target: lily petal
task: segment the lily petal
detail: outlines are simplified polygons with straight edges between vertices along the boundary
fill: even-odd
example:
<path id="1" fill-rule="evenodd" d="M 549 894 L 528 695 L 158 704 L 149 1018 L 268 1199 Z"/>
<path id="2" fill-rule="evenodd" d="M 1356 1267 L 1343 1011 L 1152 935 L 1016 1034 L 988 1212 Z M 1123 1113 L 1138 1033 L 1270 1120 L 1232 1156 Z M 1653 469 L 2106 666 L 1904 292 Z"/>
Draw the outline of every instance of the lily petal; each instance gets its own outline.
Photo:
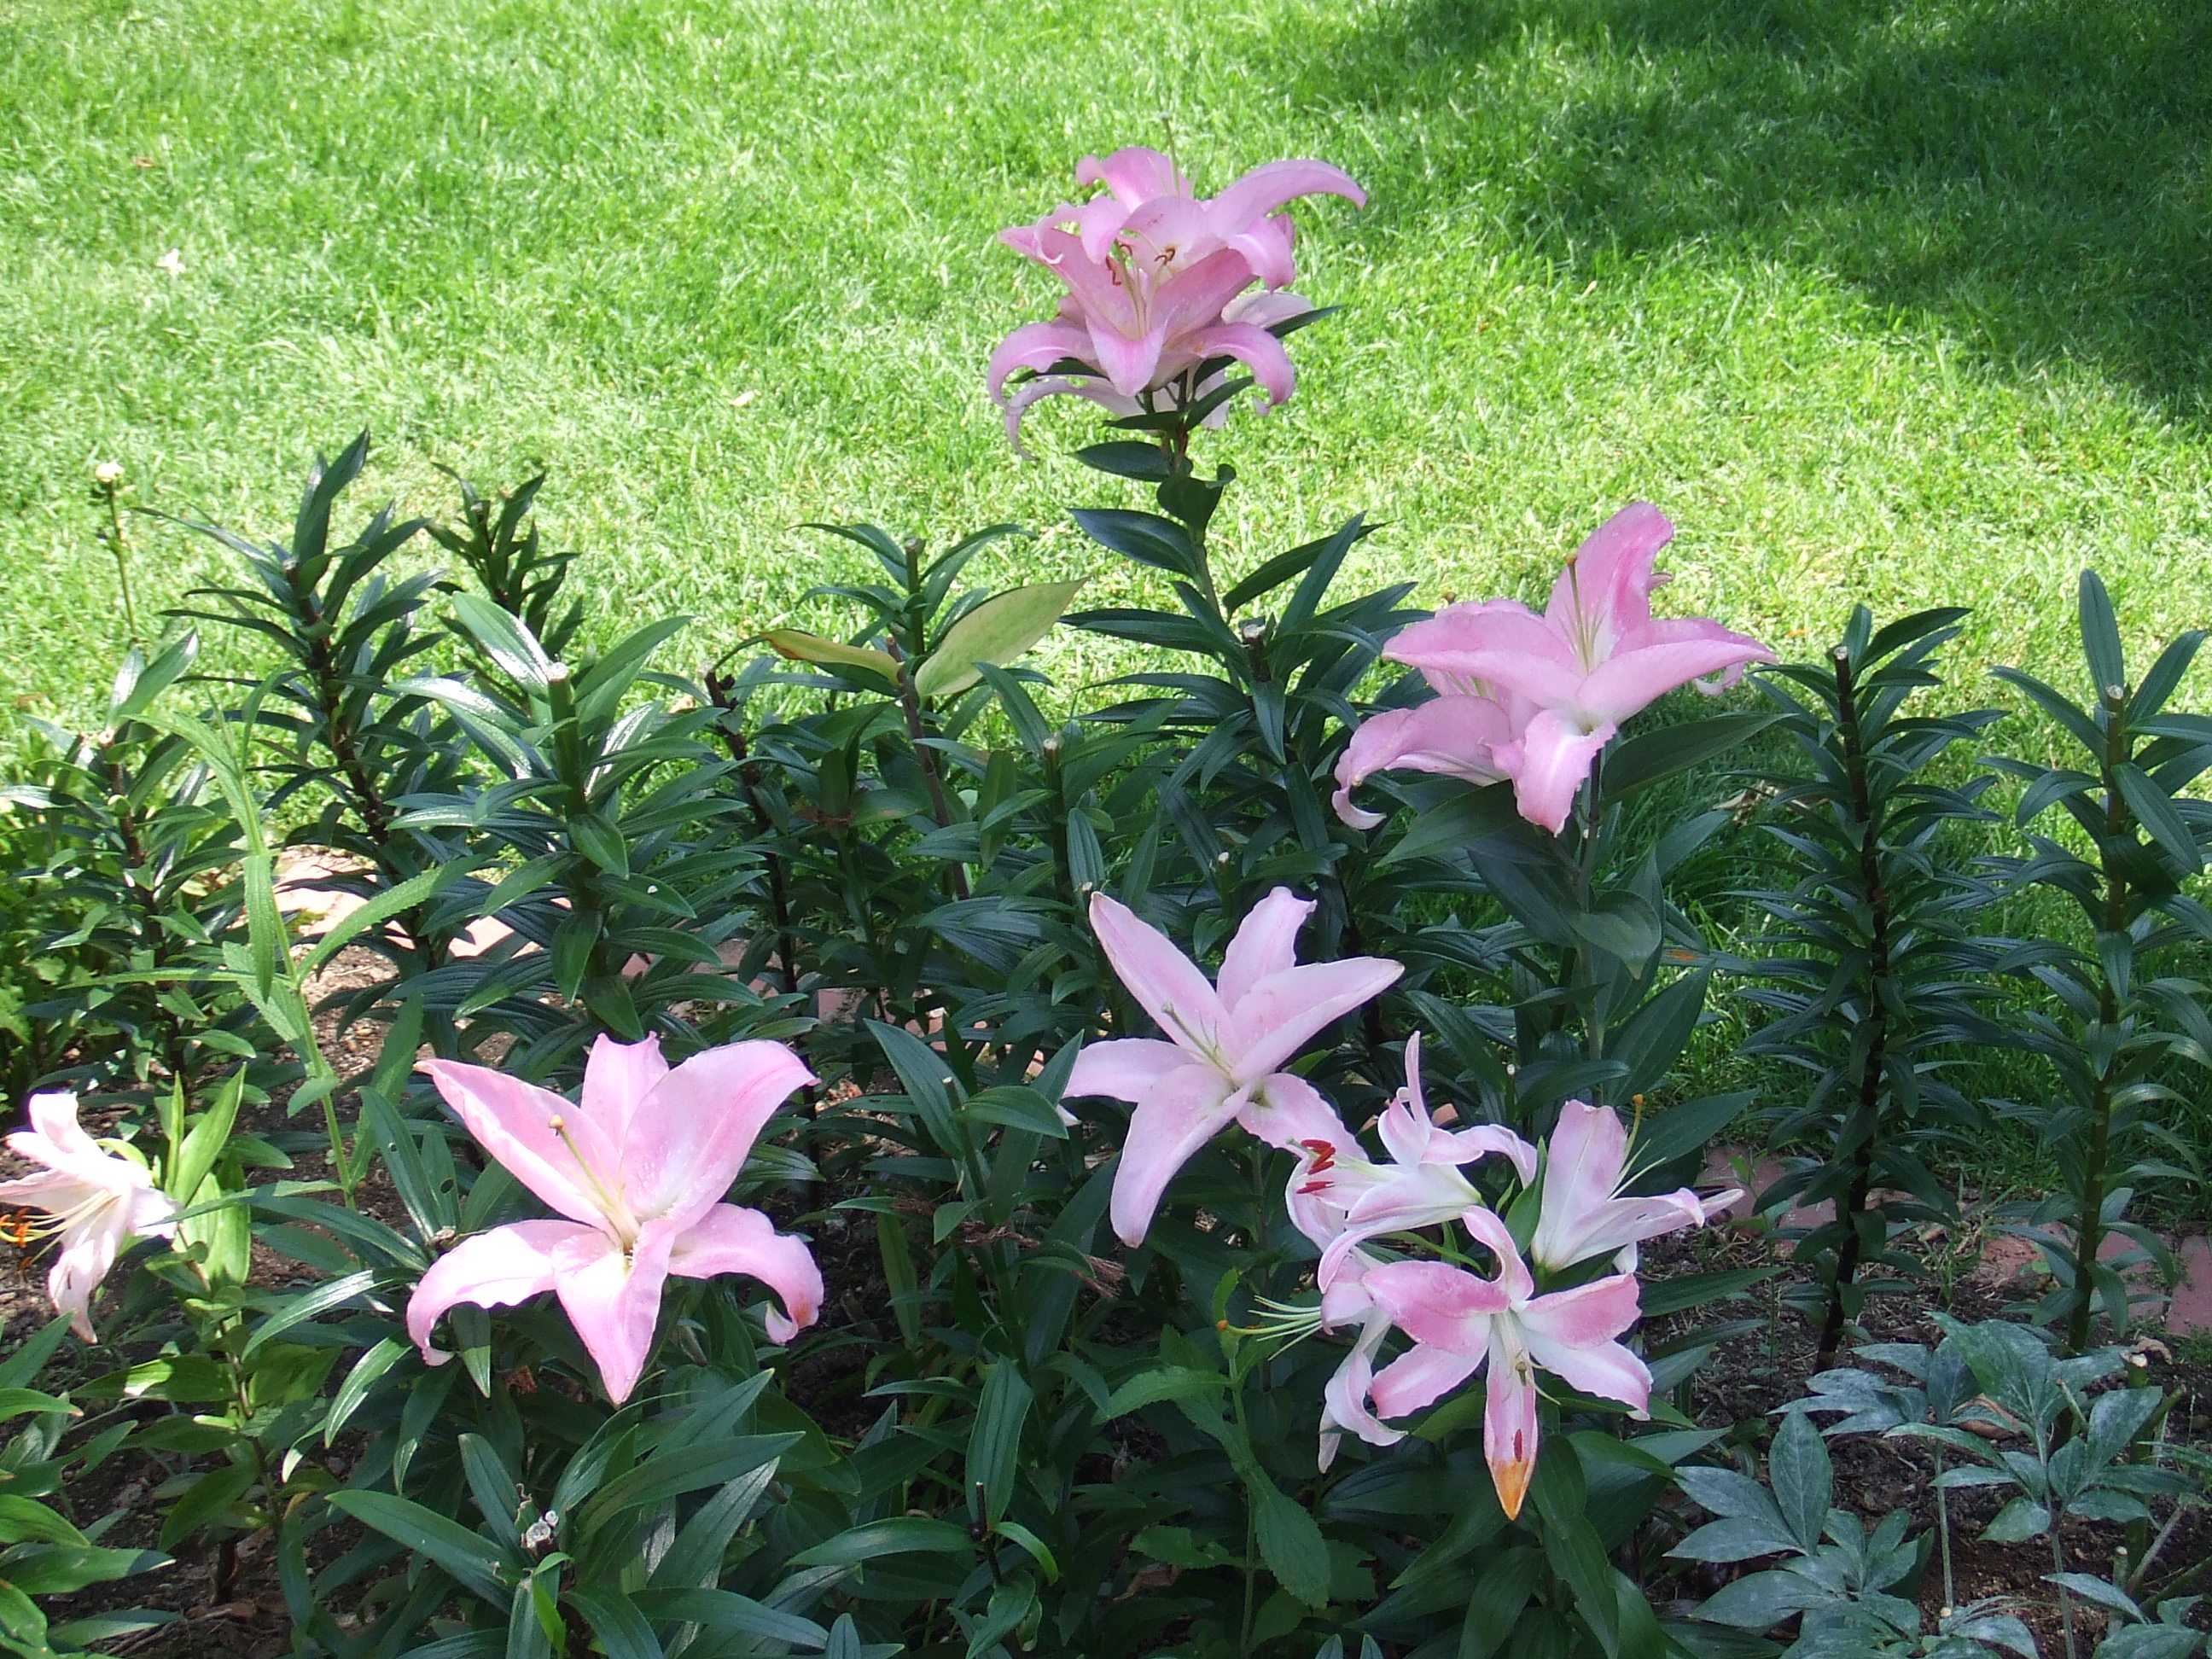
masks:
<path id="1" fill-rule="evenodd" d="M 1116 1235 L 1131 1249 L 1141 1244 L 1163 1192 L 1181 1167 L 1235 1117 L 1237 1109 L 1225 1074 L 1209 1065 L 1188 1065 L 1158 1079 L 1138 1102 L 1121 1155 L 1110 1200 L 1110 1218 Z"/>
<path id="2" fill-rule="evenodd" d="M 1656 556 L 1674 535 L 1674 526 L 1657 507 L 1638 501 L 1622 508 L 1584 540 L 1554 583 L 1547 614 L 1563 620 L 1578 611 L 1587 618 L 1605 617 L 1616 635 L 1650 618 L 1650 593 L 1668 579 L 1654 568 Z"/>
<path id="3" fill-rule="evenodd" d="M 650 1034 L 636 1043 L 623 1043 L 604 1033 L 596 1039 L 588 1055 L 578 1110 L 589 1118 L 612 1143 L 619 1144 L 626 1138 L 635 1110 L 670 1069 L 661 1053 L 659 1035 Z"/>
<path id="4" fill-rule="evenodd" d="M 1382 1418 L 1401 1417 L 1429 1406 L 1463 1382 L 1484 1364 L 1488 1352 L 1486 1344 L 1471 1354 L 1425 1346 L 1414 1347 L 1375 1374 L 1370 1389 L 1376 1413 Z"/>
<path id="5" fill-rule="evenodd" d="M 1585 732 L 1571 715 L 1547 708 L 1532 716 L 1520 738 L 1496 750 L 1496 759 L 1514 781 L 1516 808 L 1522 817 L 1556 834 L 1561 832 L 1598 754 L 1618 730 L 1610 722 Z"/>
<path id="6" fill-rule="evenodd" d="M 816 1079 L 788 1047 L 769 1041 L 749 1041 L 720 1046 L 693 1055 L 661 1079 L 637 1109 L 624 1152 L 623 1192 L 639 1217 L 659 1216 L 683 1230 L 720 1200 L 740 1170 L 766 1121 L 789 1096 Z"/>
<path id="7" fill-rule="evenodd" d="M 1386 1263 L 1369 1271 L 1362 1279 L 1377 1305 L 1422 1346 L 1478 1358 L 1487 1349 L 1493 1317 L 1509 1311 L 1512 1299 L 1501 1284 L 1438 1261 L 1408 1261 Z"/>
<path id="8" fill-rule="evenodd" d="M 1301 899 L 1288 887 L 1276 887 L 1249 911 L 1226 949 L 1217 983 L 1219 1000 L 1233 1016 L 1242 1000 L 1257 983 L 1274 975 L 1288 971 L 1296 965 L 1295 939 L 1316 906 L 1314 901 Z"/>
<path id="9" fill-rule="evenodd" d="M 467 1237 L 434 1262 L 417 1284 L 409 1301 L 406 1316 L 408 1333 L 428 1364 L 441 1364 L 452 1356 L 432 1348 L 429 1337 L 437 1322 L 452 1306 L 465 1304 L 487 1308 L 511 1305 L 555 1288 L 557 1277 L 556 1250 L 564 1242 L 585 1233 L 605 1243 L 598 1230 L 569 1221 L 537 1220 L 514 1224 Z"/>
<path id="10" fill-rule="evenodd" d="M 1089 917 L 1103 951 L 1120 980 L 1177 1046 L 1194 1057 L 1212 1060 L 1224 1054 L 1231 1036 L 1231 1022 L 1215 990 L 1198 968 L 1163 934 L 1117 901 L 1102 892 L 1092 895 Z"/>
<path id="11" fill-rule="evenodd" d="M 1025 368 L 1042 374 L 1065 359 L 1087 360 L 1091 338 L 1087 330 L 1077 325 L 1063 321 L 1026 324 L 1014 330 L 997 348 L 988 362 L 986 374 L 987 386 L 993 398 L 1006 402 L 1005 381 L 1015 370 Z"/>
<path id="12" fill-rule="evenodd" d="M 481 1146 L 547 1205 L 574 1221 L 595 1224 L 604 1217 L 603 1206 L 592 1197 L 574 1152 L 552 1125 L 577 1119 L 568 1133 L 577 1134 L 592 1127 L 562 1097 L 489 1067 L 442 1060 L 422 1062 L 441 1096 Z M 619 1166 L 619 1152 L 611 1152 L 603 1169 L 611 1178 Z"/>
<path id="13" fill-rule="evenodd" d="M 1141 1099 L 1147 1089 L 1169 1073 L 1190 1063 L 1190 1056 L 1173 1043 L 1156 1039 L 1128 1038 L 1088 1042 L 1079 1054 L 1064 1093 L 1070 1097 L 1097 1096 L 1132 1102 Z"/>
<path id="14" fill-rule="evenodd" d="M 554 1287 L 581 1342 L 599 1370 L 602 1385 L 611 1401 L 619 1406 L 632 1394 L 650 1356 L 673 1243 L 678 1230 L 666 1221 L 647 1222 L 627 1253 L 611 1238 L 593 1230 L 576 1230 L 554 1244 L 551 1253 L 556 1279 Z"/>
<path id="15" fill-rule="evenodd" d="M 1539 1439 L 1537 1395 L 1529 1356 L 1508 1326 L 1501 1324 L 1490 1354 L 1485 1415 L 1485 1453 L 1501 1505 L 1509 1519 L 1517 1517 L 1533 1474 Z"/>
<path id="16" fill-rule="evenodd" d="M 1267 1077 L 1248 1094 L 1237 1115 L 1243 1127 L 1268 1146 L 1293 1149 L 1311 1139 L 1336 1145 L 1349 1145 L 1353 1139 L 1334 1109 L 1313 1085 L 1293 1073 L 1278 1073 Z"/>
<path id="17" fill-rule="evenodd" d="M 674 1240 L 667 1269 L 673 1275 L 702 1279 L 726 1273 L 742 1273 L 757 1279 L 775 1291 L 783 1306 L 767 1310 L 766 1322 L 771 1340 L 784 1344 L 818 1317 L 824 1291 L 820 1269 L 802 1240 L 778 1232 L 768 1215 L 750 1207 L 723 1204 L 715 1206 Z"/>
<path id="18" fill-rule="evenodd" d="M 1270 162 L 1247 171 L 1207 204 L 1209 214 L 1224 235 L 1251 224 L 1296 198 L 1312 194 L 1334 194 L 1364 207 L 1367 194 L 1346 173 L 1329 164 L 1310 159 L 1289 159 Z"/>
<path id="19" fill-rule="evenodd" d="M 1286 402 L 1295 391 L 1296 370 L 1280 339 L 1263 327 L 1244 323 L 1221 323 L 1186 334 L 1190 349 L 1202 357 L 1226 356 L 1243 363 L 1254 377 L 1270 407 Z"/>
<path id="20" fill-rule="evenodd" d="M 1232 1024 L 1236 1039 L 1235 1074 L 1240 1085 L 1249 1086 L 1292 1058 L 1316 1034 L 1384 990 L 1403 974 L 1402 964 L 1387 958 L 1357 957 L 1294 967 L 1255 983 L 1238 1001 Z"/>

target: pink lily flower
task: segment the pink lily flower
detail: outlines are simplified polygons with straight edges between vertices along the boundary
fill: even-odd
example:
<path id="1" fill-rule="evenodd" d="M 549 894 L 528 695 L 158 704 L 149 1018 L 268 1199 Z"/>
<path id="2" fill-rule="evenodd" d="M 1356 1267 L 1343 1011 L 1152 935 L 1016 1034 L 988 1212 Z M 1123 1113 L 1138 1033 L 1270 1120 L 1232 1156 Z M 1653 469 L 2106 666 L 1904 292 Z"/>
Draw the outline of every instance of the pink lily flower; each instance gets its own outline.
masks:
<path id="1" fill-rule="evenodd" d="M 78 1122 L 79 1104 L 75 1094 L 58 1091 L 32 1096 L 27 1106 L 33 1128 L 9 1134 L 6 1143 L 15 1154 L 46 1167 L 42 1171 L 0 1183 L 0 1206 L 41 1210 L 49 1219 L 36 1229 L 19 1225 L 18 1243 L 33 1237 L 58 1236 L 59 1247 L 47 1279 L 47 1294 L 57 1312 L 69 1314 L 73 1332 L 87 1343 L 96 1340 L 88 1310 L 92 1297 L 126 1242 L 137 1237 L 173 1237 L 175 1208 L 155 1185 L 148 1169 L 133 1157 L 102 1151 Z"/>
<path id="2" fill-rule="evenodd" d="M 1625 1197 L 1620 1191 L 1628 1178 L 1629 1134 L 1616 1111 L 1577 1101 L 1565 1102 L 1557 1127 L 1550 1136 L 1539 1218 L 1529 1254 L 1538 1267 L 1555 1273 L 1601 1256 L 1612 1255 L 1617 1271 L 1631 1273 L 1636 1268 L 1639 1242 L 1679 1230 L 1702 1225 L 1743 1194 L 1733 1188 L 1708 1200 L 1686 1187 L 1666 1194 Z"/>
<path id="3" fill-rule="evenodd" d="M 1000 402 L 1011 447 L 1018 457 L 1030 455 L 1019 435 L 1026 411 L 1045 398 L 1065 395 L 1083 398 L 1119 417 L 1145 412 L 1139 397 L 1121 395 L 1107 380 L 1087 374 L 1039 373 L 1009 392 L 1005 390 L 1006 378 L 1019 368 L 1048 368 L 1077 356 L 1081 343 L 1068 335 L 1029 335 L 1018 329 L 994 356 L 988 375 L 992 395 Z M 1252 325 L 1263 331 L 1316 308 L 1305 298 L 1287 291 L 1246 293 L 1230 301 L 1220 314 L 1224 324 Z M 1155 374 L 1162 383 L 1174 382 L 1199 365 L 1202 357 L 1185 349 L 1165 353 Z M 1208 375 L 1191 388 L 1191 402 L 1201 402 L 1227 380 L 1226 370 Z M 1230 406 L 1225 402 L 1206 414 L 1200 424 L 1217 430 L 1226 425 Z M 1063 319 L 1074 313 L 1073 301 L 1063 301 Z M 1060 324 L 1028 325 L 1026 329 L 1056 330 Z M 1296 384 L 1293 368 L 1284 392 Z"/>
<path id="4" fill-rule="evenodd" d="M 1105 401 L 1084 376 L 1053 371 L 1070 362 L 1083 365 L 1119 406 L 1178 380 L 1204 360 L 1227 357 L 1246 363 L 1271 407 L 1288 398 L 1295 384 L 1295 370 L 1271 325 L 1310 308 L 1295 296 L 1273 297 L 1294 278 L 1292 222 L 1279 210 L 1297 196 L 1335 193 L 1364 205 L 1365 195 L 1342 171 L 1318 161 L 1279 161 L 1254 169 L 1211 201 L 1195 198 L 1187 180 L 1160 152 L 1131 147 L 1104 159 L 1086 157 L 1077 171 L 1079 184 L 1105 184 L 1108 191 L 1080 206 L 1064 204 L 1043 220 L 1002 231 L 1000 240 L 1054 273 L 1069 289 L 1055 320 L 1018 328 L 994 354 L 986 377 L 1017 435 L 1020 413 L 1041 397 L 1066 393 Z M 1049 381 L 1015 406 L 1004 395 L 1006 380 L 1023 368 Z M 1270 295 L 1239 297 L 1257 281 Z"/>
<path id="5" fill-rule="evenodd" d="M 1092 896 L 1091 923 L 1118 978 L 1168 1035 L 1168 1040 L 1135 1038 L 1097 1042 L 1082 1049 L 1068 1082 L 1068 1096 L 1102 1095 L 1136 1104 L 1111 1197 L 1110 1215 L 1117 1235 L 1130 1247 L 1140 1244 L 1168 1181 L 1213 1136 L 1234 1121 L 1273 1146 L 1294 1146 L 1307 1139 L 1347 1144 L 1351 1137 L 1316 1090 L 1283 1067 L 1315 1034 L 1384 990 L 1403 970 L 1395 961 L 1367 957 L 1300 966 L 1295 959 L 1295 935 L 1316 905 L 1278 887 L 1252 909 L 1227 948 L 1217 987 L 1164 935 L 1103 892 Z"/>
<path id="6" fill-rule="evenodd" d="M 1317 1276 L 1326 1286 L 1347 1255 L 1367 1240 L 1393 1233 L 1415 1231 L 1486 1210 L 1482 1195 L 1461 1172 L 1461 1167 L 1490 1155 L 1504 1156 L 1511 1163 L 1524 1186 L 1536 1178 L 1537 1150 L 1508 1128 L 1486 1124 L 1452 1132 L 1434 1122 L 1423 1095 L 1419 1033 L 1408 1039 L 1406 1054 L 1407 1082 L 1381 1116 L 1378 1127 L 1391 1162 L 1378 1165 L 1358 1156 L 1358 1143 L 1308 1139 L 1290 1191 L 1290 1209 L 1301 1231 L 1325 1245 Z M 1326 1212 L 1328 1219 L 1310 1224 L 1300 1218 Z"/>
<path id="7" fill-rule="evenodd" d="M 1324 1387 L 1323 1406 L 1319 1425 L 1316 1467 L 1324 1474 L 1334 1462 L 1345 1432 L 1352 1432 L 1370 1444 L 1387 1447 L 1403 1438 L 1405 1433 L 1382 1422 L 1367 1402 L 1375 1378 L 1374 1361 L 1393 1326 L 1389 1315 L 1378 1305 L 1364 1285 L 1364 1273 L 1382 1263 L 1376 1257 L 1356 1248 L 1343 1258 L 1324 1288 L 1319 1317 L 1321 1329 L 1331 1330 L 1355 1323 L 1360 1328 L 1352 1347 Z"/>
<path id="8" fill-rule="evenodd" d="M 1487 1364 L 1484 1453 L 1508 1518 L 1518 1516 L 1533 1474 L 1539 1440 L 1536 1370 L 1550 1371 L 1579 1391 L 1627 1404 L 1638 1418 L 1647 1412 L 1652 1378 L 1644 1362 L 1616 1340 L 1634 1325 L 1640 1313 L 1638 1285 L 1632 1275 L 1620 1274 L 1541 1297 L 1504 1222 L 1486 1211 L 1465 1218 L 1470 1234 L 1496 1254 L 1500 1268 L 1492 1279 L 1435 1261 L 1393 1262 L 1370 1269 L 1362 1278 L 1368 1295 L 1417 1345 L 1374 1376 L 1371 1393 L 1377 1415 L 1395 1418 L 1424 1408 Z"/>
<path id="9" fill-rule="evenodd" d="M 434 1263 L 418 1285 L 407 1309 L 409 1334 L 431 1364 L 450 1358 L 429 1345 L 435 1321 L 457 1303 L 495 1308 L 555 1291 L 617 1405 L 633 1391 L 649 1356 L 665 1279 L 746 1273 L 769 1285 L 784 1305 L 766 1314 L 769 1336 L 781 1343 L 817 1318 L 823 1291 L 819 1270 L 802 1241 L 777 1232 L 762 1211 L 721 1202 L 768 1118 L 790 1093 L 814 1079 L 790 1050 L 773 1042 L 744 1042 L 704 1051 L 671 1070 L 654 1036 L 627 1046 L 602 1035 L 589 1055 L 580 1104 L 488 1067 L 443 1060 L 425 1062 L 441 1093 L 484 1150 L 564 1218 L 520 1222 L 469 1237 Z"/>
<path id="10" fill-rule="evenodd" d="M 1496 752 L 1517 738 L 1529 711 L 1495 695 L 1490 688 L 1431 670 L 1424 676 L 1439 695 L 1426 702 L 1370 716 L 1357 727 L 1337 765 L 1332 803 L 1341 821 L 1356 829 L 1370 830 L 1385 822 L 1385 815 L 1358 808 L 1350 793 L 1376 772 L 1401 769 L 1455 776 L 1480 787 L 1501 781 L 1508 776 Z"/>
<path id="11" fill-rule="evenodd" d="M 1711 695 L 1735 683 L 1748 663 L 1774 660 L 1767 647 L 1706 618 L 1653 618 L 1649 596 L 1667 577 L 1654 568 L 1658 552 L 1673 536 L 1673 526 L 1656 507 L 1638 501 L 1625 508 L 1592 534 L 1568 560 L 1541 617 L 1512 599 L 1453 605 L 1403 631 L 1384 649 L 1385 657 L 1524 700 L 1531 711 L 1513 738 L 1490 749 L 1495 768 L 1513 780 L 1521 816 L 1557 834 L 1596 757 L 1624 721 L 1668 690 L 1692 682 Z"/>

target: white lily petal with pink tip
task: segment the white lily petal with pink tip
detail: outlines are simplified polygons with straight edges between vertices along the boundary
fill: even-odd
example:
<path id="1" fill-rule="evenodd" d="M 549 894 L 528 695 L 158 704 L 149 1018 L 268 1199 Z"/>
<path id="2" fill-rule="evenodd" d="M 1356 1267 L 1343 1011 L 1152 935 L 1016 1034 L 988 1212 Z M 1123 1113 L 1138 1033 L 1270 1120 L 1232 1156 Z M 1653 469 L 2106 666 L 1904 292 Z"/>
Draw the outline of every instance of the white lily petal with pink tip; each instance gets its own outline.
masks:
<path id="1" fill-rule="evenodd" d="M 47 1279 L 48 1296 L 57 1311 L 70 1316 L 72 1331 L 88 1343 L 96 1339 L 88 1313 L 92 1297 L 125 1245 L 134 1237 L 173 1237 L 174 1207 L 157 1188 L 144 1164 L 120 1153 L 105 1151 L 82 1128 L 76 1096 L 58 1091 L 32 1096 L 27 1108 L 33 1127 L 8 1136 L 9 1150 L 45 1168 L 33 1175 L 0 1182 L 0 1206 L 37 1209 L 49 1218 L 36 1232 L 55 1236 L 60 1241 Z"/>

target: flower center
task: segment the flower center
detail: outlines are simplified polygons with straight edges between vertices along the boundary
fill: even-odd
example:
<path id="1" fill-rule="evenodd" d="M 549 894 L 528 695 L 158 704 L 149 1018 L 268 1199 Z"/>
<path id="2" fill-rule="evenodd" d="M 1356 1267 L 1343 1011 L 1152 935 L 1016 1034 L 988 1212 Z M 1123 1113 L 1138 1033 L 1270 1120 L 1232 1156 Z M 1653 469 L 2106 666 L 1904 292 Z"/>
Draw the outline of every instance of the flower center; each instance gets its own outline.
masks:
<path id="1" fill-rule="evenodd" d="M 617 1186 L 605 1180 L 584 1156 L 568 1127 L 564 1116 L 556 1113 L 549 1118 L 549 1126 L 569 1152 L 596 1206 L 599 1209 L 621 1244 L 626 1258 L 632 1253 L 641 1225 Z"/>

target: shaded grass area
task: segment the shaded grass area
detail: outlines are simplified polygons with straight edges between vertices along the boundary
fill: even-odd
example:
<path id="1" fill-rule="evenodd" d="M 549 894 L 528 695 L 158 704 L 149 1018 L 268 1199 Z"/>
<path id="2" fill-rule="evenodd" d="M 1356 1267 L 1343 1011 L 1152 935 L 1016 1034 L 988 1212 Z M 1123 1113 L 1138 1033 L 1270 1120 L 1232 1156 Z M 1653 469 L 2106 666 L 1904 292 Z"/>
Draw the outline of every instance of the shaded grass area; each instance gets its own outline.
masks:
<path id="1" fill-rule="evenodd" d="M 1060 509 L 1115 489 L 1062 459 L 1015 465 L 978 384 L 990 343 L 1047 304 L 1046 284 L 989 236 L 1060 198 L 1081 152 L 1173 134 L 1204 187 L 1279 153 L 1328 156 L 1371 187 L 1372 206 L 1304 209 L 1305 290 L 1348 313 L 1300 337 L 1301 393 L 1273 418 L 1241 417 L 1217 449 L 1245 472 L 1221 541 L 1237 567 L 1361 507 L 1389 522 L 1354 576 L 1419 572 L 1425 596 L 1540 587 L 1557 554 L 1625 498 L 1654 498 L 1678 520 L 1676 602 L 1782 640 L 1828 636 L 1848 604 L 1974 603 L 1976 657 L 2033 662 L 2058 647 L 2075 570 L 2100 564 L 2142 649 L 2212 611 L 2204 374 L 2212 349 L 2212 17 L 2187 0 L 1287 0 L 1162 9 L 1126 30 L 1062 0 L 817 0 L 316 3 L 17 0 L 0 23 L 0 704 L 82 718 L 123 635 L 85 489 L 94 460 L 121 460 L 139 501 L 276 530 L 307 453 L 369 424 L 383 441 L 377 483 L 422 510 L 444 504 L 434 463 L 508 480 L 548 464 L 548 528 L 633 615 L 683 609 L 701 620 L 675 653 L 702 658 L 787 613 L 806 583 L 849 568 L 844 553 L 791 529 L 802 520 L 863 515 L 939 538 L 1003 517 L 1042 531 L 995 571 L 1093 572 L 1099 600 L 1133 584 L 1073 535 Z M 140 580 L 161 600 L 214 569 L 210 551 L 146 526 Z M 1121 665 L 1101 642 L 1066 641 L 1058 666 L 1078 679 Z M 1064 449 L 1086 425 L 1062 410 L 1039 419 L 1040 450 Z"/>

